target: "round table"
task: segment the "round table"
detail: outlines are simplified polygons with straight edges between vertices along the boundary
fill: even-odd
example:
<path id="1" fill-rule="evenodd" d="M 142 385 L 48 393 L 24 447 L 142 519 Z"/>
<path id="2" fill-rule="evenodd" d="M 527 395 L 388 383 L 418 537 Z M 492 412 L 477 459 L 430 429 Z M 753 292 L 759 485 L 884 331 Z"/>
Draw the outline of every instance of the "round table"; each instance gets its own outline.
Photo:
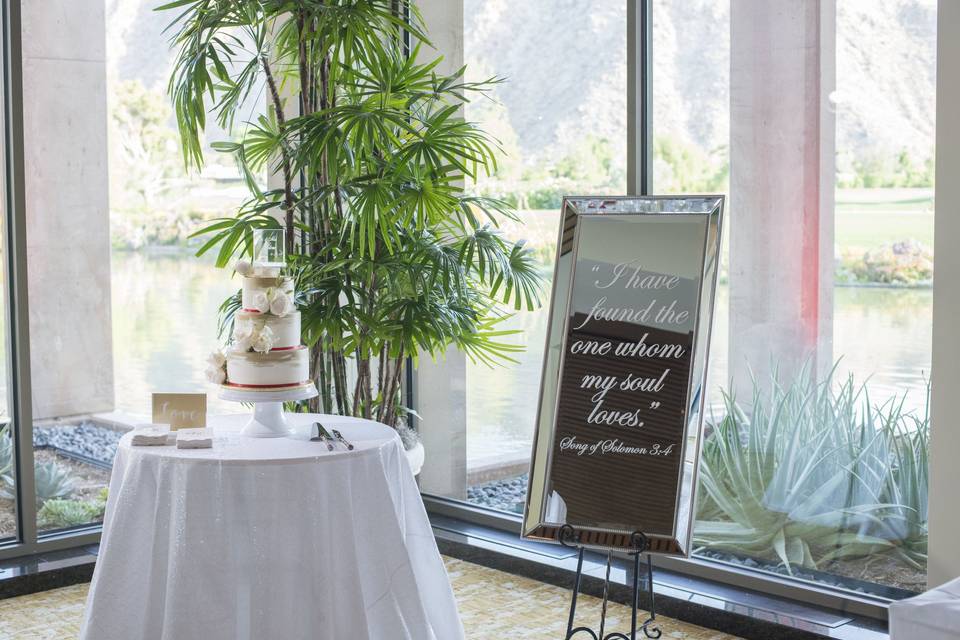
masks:
<path id="1" fill-rule="evenodd" d="M 215 439 L 212 450 L 131 446 L 129 433 L 121 439 L 112 472 L 99 555 L 89 595 L 81 638 L 88 640 L 276 640 L 287 639 L 455 640 L 464 638 L 453 594 L 398 434 L 381 424 L 349 417 L 296 414 L 289 416 L 297 434 L 291 438 L 255 439 L 238 434 L 249 416 L 210 417 Z M 309 426 L 318 419 L 328 430 L 337 429 L 356 446 L 352 452 L 341 446 L 331 453 L 324 442 L 309 442 Z"/>

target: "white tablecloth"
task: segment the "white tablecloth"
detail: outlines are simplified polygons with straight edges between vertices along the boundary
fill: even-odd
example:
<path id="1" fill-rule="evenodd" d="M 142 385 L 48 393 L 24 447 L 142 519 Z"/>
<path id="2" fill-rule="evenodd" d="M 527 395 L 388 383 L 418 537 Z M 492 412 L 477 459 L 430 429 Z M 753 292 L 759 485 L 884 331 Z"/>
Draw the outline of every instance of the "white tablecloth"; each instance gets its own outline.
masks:
<path id="1" fill-rule="evenodd" d="M 243 415 L 210 420 L 215 430 L 214 449 L 178 450 L 174 447 L 130 447 L 128 434 L 121 441 L 114 464 L 100 550 L 80 638 L 88 640 L 406 640 L 455 640 L 464 638 L 454 598 L 416 485 L 397 435 L 389 428 L 373 422 L 334 416 L 295 415 L 301 439 L 250 439 L 237 434 L 246 419 Z M 357 450 L 328 452 L 325 444 L 306 441 L 307 426 L 317 418 L 355 444 Z"/>
<path id="2" fill-rule="evenodd" d="M 909 599 L 893 603 L 889 606 L 889 627 L 891 640 L 957 640 L 960 636 L 960 577 L 941 586 Z"/>

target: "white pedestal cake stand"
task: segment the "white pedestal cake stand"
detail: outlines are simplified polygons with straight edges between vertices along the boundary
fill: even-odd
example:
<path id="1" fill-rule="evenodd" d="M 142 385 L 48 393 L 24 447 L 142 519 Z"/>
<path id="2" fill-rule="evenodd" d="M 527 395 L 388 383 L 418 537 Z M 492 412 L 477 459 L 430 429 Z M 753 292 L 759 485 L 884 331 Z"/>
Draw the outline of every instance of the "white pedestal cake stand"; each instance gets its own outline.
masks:
<path id="1" fill-rule="evenodd" d="M 254 404 L 254 412 L 246 426 L 242 429 L 241 434 L 250 437 L 283 437 L 291 435 L 292 431 L 284 413 L 283 402 L 304 400 L 317 396 L 318 391 L 312 382 L 295 387 L 279 390 L 264 390 L 246 389 L 224 385 L 220 387 L 219 397 L 223 400 Z"/>

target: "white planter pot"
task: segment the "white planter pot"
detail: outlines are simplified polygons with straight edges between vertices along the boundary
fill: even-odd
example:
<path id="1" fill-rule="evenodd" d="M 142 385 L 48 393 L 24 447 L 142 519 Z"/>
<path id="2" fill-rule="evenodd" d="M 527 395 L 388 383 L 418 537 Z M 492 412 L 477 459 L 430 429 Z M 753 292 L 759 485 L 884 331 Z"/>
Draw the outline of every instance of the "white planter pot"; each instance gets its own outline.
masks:
<path id="1" fill-rule="evenodd" d="M 421 442 L 417 442 L 417 444 L 411 449 L 405 451 L 408 462 L 414 476 L 418 475 L 420 472 L 424 463 L 425 457 L 425 450 Z"/>

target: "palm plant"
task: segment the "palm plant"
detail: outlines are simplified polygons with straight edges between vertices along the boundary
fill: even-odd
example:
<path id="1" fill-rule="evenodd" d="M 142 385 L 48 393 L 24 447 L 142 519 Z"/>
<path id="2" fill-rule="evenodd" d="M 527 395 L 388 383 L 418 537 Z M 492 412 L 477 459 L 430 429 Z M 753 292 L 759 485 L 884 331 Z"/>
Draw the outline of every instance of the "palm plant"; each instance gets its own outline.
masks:
<path id="1" fill-rule="evenodd" d="M 522 242 L 507 242 L 496 230 L 498 219 L 514 216 L 504 201 L 471 195 L 464 187 L 481 173 L 495 170 L 498 144 L 459 113 L 471 97 L 482 97 L 494 81 L 467 83 L 462 68 L 451 75 L 438 72 L 439 58 L 421 62 L 421 45 L 428 42 L 416 6 L 396 0 L 178 0 L 159 8 L 180 12 L 171 26 L 179 52 L 169 86 L 188 166 L 203 164 L 203 133 L 209 111 L 226 130 L 236 125 L 243 103 L 265 84 L 270 113 L 244 125 L 238 140 L 212 144 L 216 150 L 233 154 L 246 177 L 252 199 L 233 217 L 216 221 L 198 233 L 207 237 L 198 254 L 216 249 L 218 267 L 251 252 L 253 229 L 285 226 L 289 269 L 297 282 L 305 343 L 312 347 L 311 373 L 321 393 L 310 408 L 372 418 L 393 425 L 399 420 L 401 376 L 407 357 L 439 356 L 452 344 L 483 363 L 507 361 L 516 347 L 502 341 L 500 302 L 531 310 L 538 302 L 540 278 L 534 259 Z M 282 179 L 279 188 L 262 191 L 253 176 L 267 169 Z M 237 303 L 229 299 L 223 307 L 228 324 Z M 408 50 L 403 33 L 413 42 Z"/>
<path id="2" fill-rule="evenodd" d="M 703 451 L 695 543 L 700 548 L 778 559 L 789 573 L 795 567 L 819 568 L 836 559 L 890 552 L 917 570 L 926 563 L 927 517 L 926 503 L 929 449 L 929 417 L 903 412 L 903 398 L 874 407 L 864 387 L 856 387 L 849 377 L 834 389 L 832 375 L 817 383 L 809 371 L 802 371 L 791 385 L 782 385 L 775 372 L 766 386 L 755 382 L 748 412 L 727 393 L 723 419 L 709 423 Z"/>

